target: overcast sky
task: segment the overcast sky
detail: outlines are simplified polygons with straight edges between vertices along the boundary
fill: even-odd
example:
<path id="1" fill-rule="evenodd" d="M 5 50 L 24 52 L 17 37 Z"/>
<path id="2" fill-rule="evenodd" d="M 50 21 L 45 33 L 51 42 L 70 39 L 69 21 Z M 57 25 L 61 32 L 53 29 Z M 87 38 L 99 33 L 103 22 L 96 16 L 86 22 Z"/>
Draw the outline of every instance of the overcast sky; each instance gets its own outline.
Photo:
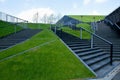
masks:
<path id="1" fill-rule="evenodd" d="M 59 13 L 63 15 L 107 15 L 120 6 L 120 0 L 0 0 L 0 11 L 3 12 L 19 17 L 25 19 L 30 20 L 32 18 L 33 14 L 36 14 L 34 13 L 39 12 L 39 15 L 43 16 L 45 14 L 49 15 L 52 14 L 59 14 Z"/>

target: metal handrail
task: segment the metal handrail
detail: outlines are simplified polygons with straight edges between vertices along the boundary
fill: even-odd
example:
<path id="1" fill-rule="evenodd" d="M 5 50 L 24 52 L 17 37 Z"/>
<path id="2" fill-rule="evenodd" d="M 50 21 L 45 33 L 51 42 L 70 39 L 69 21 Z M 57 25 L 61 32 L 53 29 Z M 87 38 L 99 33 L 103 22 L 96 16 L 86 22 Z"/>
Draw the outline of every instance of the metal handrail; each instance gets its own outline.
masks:
<path id="1" fill-rule="evenodd" d="M 107 19 L 105 19 L 105 21 L 111 23 L 109 24 L 113 25 L 112 21 Z"/>
<path id="2" fill-rule="evenodd" d="M 115 25 L 119 30 L 120 28 L 115 22 Z"/>
<path id="3" fill-rule="evenodd" d="M 82 29 L 94 36 L 109 44 L 110 46 L 110 63 L 112 66 L 113 58 L 112 60 L 113 56 L 113 43 L 99 36 L 94 33 L 89 31 L 84 28 L 80 27 L 80 29 Z"/>

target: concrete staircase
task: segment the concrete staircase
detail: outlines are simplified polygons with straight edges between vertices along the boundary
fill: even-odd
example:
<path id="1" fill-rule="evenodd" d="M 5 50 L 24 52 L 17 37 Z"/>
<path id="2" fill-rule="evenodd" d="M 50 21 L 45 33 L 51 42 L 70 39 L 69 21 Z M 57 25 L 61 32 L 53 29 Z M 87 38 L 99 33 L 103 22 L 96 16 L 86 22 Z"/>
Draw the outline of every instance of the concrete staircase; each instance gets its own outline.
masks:
<path id="1" fill-rule="evenodd" d="M 103 77 L 108 73 L 117 65 L 118 65 L 118 62 L 113 62 L 113 65 L 110 65 L 110 54 L 107 52 L 106 52 L 102 49 L 96 45 L 94 45 L 94 48 L 91 48 L 90 45 L 90 41 L 85 39 L 82 40 L 77 37 L 74 36 L 67 33 L 63 32 L 59 30 L 58 29 L 56 33 L 64 42 L 74 53 L 74 54 L 78 56 L 81 61 L 82 59 L 82 62 L 86 65 L 87 65 L 88 68 L 98 77 Z"/>
<path id="2" fill-rule="evenodd" d="M 116 61 L 120 61 L 120 34 L 118 33 L 109 26 L 103 22 L 99 23 L 98 24 L 98 29 L 95 33 L 100 36 L 107 40 L 108 40 L 113 43 L 113 60 Z M 95 38 L 94 39 L 94 43 L 97 45 L 106 52 L 110 52 L 108 51 L 110 50 L 108 45 L 107 45 Z"/>
<path id="3" fill-rule="evenodd" d="M 35 30 L 29 29 L 25 29 L 21 31 L 20 31 L 15 34 L 12 34 L 6 37 L 0 39 L 0 50 L 2 50 L 14 45 L 23 41 L 24 41 L 37 33 L 41 31 L 42 30 L 34 29 Z"/>

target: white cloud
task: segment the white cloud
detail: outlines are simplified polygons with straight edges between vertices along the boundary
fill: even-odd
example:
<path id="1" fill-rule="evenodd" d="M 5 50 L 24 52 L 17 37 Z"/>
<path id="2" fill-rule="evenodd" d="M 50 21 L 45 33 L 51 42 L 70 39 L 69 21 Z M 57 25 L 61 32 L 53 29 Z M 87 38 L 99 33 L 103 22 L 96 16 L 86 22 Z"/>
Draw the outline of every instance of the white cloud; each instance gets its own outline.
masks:
<path id="1" fill-rule="evenodd" d="M 48 8 L 34 8 L 36 9 L 32 9 L 24 11 L 19 14 L 18 15 L 19 18 L 27 20 L 32 22 L 33 21 L 33 17 L 37 12 L 39 14 L 39 18 L 41 18 L 45 15 L 50 16 L 51 14 L 55 14 L 55 13 L 52 9 Z"/>
<path id="2" fill-rule="evenodd" d="M 96 3 L 104 3 L 108 1 L 109 0 L 95 0 Z"/>
<path id="3" fill-rule="evenodd" d="M 93 11 L 92 12 L 90 15 L 101 15 L 98 11 L 95 10 Z"/>
<path id="4" fill-rule="evenodd" d="M 84 5 L 88 5 L 91 1 L 92 0 L 84 0 L 83 3 Z"/>

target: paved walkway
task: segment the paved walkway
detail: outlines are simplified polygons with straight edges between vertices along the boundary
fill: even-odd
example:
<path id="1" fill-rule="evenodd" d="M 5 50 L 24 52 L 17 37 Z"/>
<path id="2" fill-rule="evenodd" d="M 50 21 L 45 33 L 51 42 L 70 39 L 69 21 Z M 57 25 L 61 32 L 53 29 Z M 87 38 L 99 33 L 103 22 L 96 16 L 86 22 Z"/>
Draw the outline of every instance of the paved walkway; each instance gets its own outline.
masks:
<path id="1" fill-rule="evenodd" d="M 28 39 L 37 33 L 41 31 L 42 30 L 34 29 L 25 29 L 23 30 L 18 32 L 14 34 L 12 34 L 6 37 L 0 39 L 0 51 L 10 47 L 19 43 L 26 40 L 27 39 Z"/>
<path id="2" fill-rule="evenodd" d="M 118 73 L 114 76 L 112 80 L 120 80 L 120 72 Z"/>
<path id="3" fill-rule="evenodd" d="M 95 79 L 87 79 L 90 80 L 120 80 L 120 64 L 107 75 L 103 78 Z"/>

